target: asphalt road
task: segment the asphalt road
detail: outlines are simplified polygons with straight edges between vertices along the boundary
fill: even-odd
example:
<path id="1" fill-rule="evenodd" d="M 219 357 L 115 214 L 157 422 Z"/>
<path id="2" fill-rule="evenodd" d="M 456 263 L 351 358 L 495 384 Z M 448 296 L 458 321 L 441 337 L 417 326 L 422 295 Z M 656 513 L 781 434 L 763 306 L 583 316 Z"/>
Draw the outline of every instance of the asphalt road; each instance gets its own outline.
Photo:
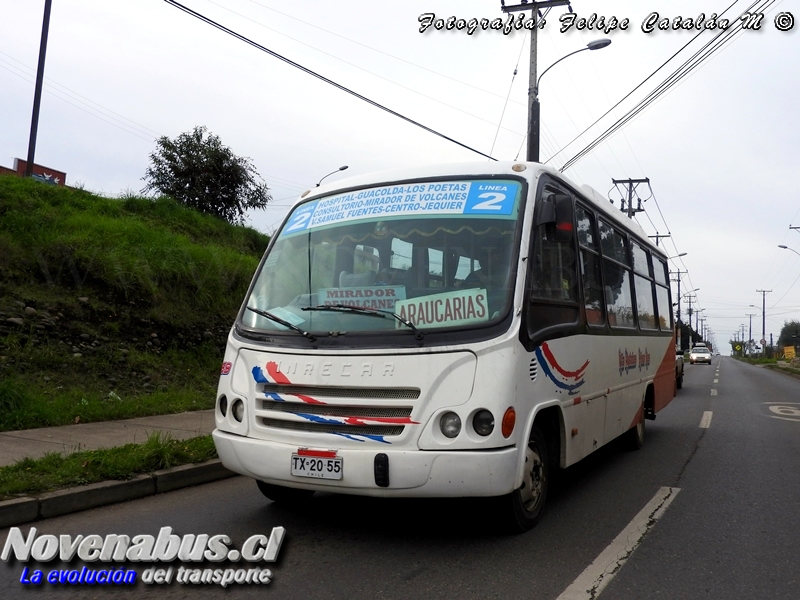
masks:
<path id="1" fill-rule="evenodd" d="M 671 489 L 671 501 L 657 522 L 648 521 L 645 536 L 623 564 L 618 560 L 630 551 L 616 552 L 614 560 L 599 559 L 606 574 L 600 599 L 686 598 L 739 599 L 791 599 L 800 595 L 800 380 L 716 356 L 712 365 L 687 365 L 683 390 L 653 423 L 648 420 L 645 447 L 633 453 L 611 444 L 565 472 L 550 498 L 545 518 L 532 532 L 510 536 L 498 530 L 489 501 L 385 500 L 317 494 L 305 510 L 289 510 L 267 502 L 250 479 L 235 478 L 135 501 L 35 523 L 40 535 L 157 534 L 161 527 L 171 526 L 177 534 L 227 534 L 238 548 L 251 534 L 269 534 L 274 526 L 287 528 L 277 563 L 266 564 L 274 577 L 269 585 L 233 584 L 223 591 L 219 586 L 186 584 L 118 586 L 21 585 L 22 570 L 81 569 L 82 562 L 0 563 L 0 597 L 6 599 L 57 594 L 61 597 L 102 598 L 122 594 L 127 597 L 202 598 L 226 594 L 231 597 L 316 598 L 509 598 L 558 599 L 607 551 L 645 506 L 666 489 Z M 204 565 L 211 568 L 250 567 L 247 562 Z M 151 564 L 127 564 L 140 573 Z M 0 539 L 4 543 L 9 530 L 1 530 Z M 100 563 L 85 563 L 96 570 Z"/>

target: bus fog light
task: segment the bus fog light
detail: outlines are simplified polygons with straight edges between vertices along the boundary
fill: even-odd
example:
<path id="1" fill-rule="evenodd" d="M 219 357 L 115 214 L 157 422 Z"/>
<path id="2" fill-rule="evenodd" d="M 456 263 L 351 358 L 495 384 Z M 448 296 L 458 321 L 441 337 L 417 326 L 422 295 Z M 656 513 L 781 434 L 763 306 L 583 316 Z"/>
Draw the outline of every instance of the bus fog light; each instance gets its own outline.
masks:
<path id="1" fill-rule="evenodd" d="M 501 429 L 502 434 L 505 438 L 509 438 L 513 432 L 515 426 L 516 416 L 515 411 L 513 407 L 509 407 L 505 412 L 502 420 Z"/>
<path id="2" fill-rule="evenodd" d="M 459 416 L 453 412 L 447 412 L 442 415 L 440 419 L 440 428 L 443 434 L 448 438 L 454 438 L 459 435 L 461 428 L 461 421 Z"/>
<path id="3" fill-rule="evenodd" d="M 487 436 L 491 434 L 494 428 L 495 423 L 493 414 L 484 408 L 476 413 L 473 418 L 473 427 L 476 433 L 482 436 Z"/>
<path id="4" fill-rule="evenodd" d="M 231 412 L 233 417 L 236 421 L 242 423 L 244 416 L 244 404 L 241 399 L 236 399 L 233 403 L 231 407 Z"/>
<path id="5" fill-rule="evenodd" d="M 228 401 L 226 395 L 220 396 L 218 406 L 221 416 L 225 417 L 227 413 L 228 405 Z"/>

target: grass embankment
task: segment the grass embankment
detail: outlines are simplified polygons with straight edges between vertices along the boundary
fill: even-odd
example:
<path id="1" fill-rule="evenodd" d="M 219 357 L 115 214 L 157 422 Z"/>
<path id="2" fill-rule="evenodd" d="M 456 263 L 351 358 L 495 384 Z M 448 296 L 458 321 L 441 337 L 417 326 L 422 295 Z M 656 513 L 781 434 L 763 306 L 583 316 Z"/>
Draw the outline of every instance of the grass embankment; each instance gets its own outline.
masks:
<path id="1" fill-rule="evenodd" d="M 0 176 L 0 430 L 21 429 L 212 408 L 225 338 L 269 237 L 262 234 L 185 208 L 168 199 L 103 198 L 84 191 L 45 185 L 12 176 Z"/>
<path id="2" fill-rule="evenodd" d="M 38 460 L 25 459 L 12 466 L 0 467 L 0 501 L 24 495 L 41 493 L 65 487 L 79 486 L 106 480 L 122 480 L 183 464 L 203 462 L 217 456 L 211 436 L 203 436 L 185 440 L 176 440 L 166 436 L 154 434 L 143 444 L 130 444 L 116 448 L 79 452 L 64 456 L 57 453 L 51 453 Z"/>

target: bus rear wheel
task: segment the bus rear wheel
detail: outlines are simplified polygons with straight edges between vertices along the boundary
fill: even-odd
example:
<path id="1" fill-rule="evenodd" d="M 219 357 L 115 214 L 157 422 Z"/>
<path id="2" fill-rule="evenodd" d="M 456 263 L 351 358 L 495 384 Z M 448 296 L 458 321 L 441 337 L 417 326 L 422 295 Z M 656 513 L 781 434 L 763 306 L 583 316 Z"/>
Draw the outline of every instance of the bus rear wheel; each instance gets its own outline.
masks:
<path id="1" fill-rule="evenodd" d="M 309 500 L 314 493 L 314 490 L 299 489 L 280 486 L 266 483 L 260 480 L 256 480 L 257 485 L 262 494 L 268 499 L 280 504 L 284 504 L 288 505 L 301 503 Z"/>
<path id="2" fill-rule="evenodd" d="M 542 514 L 546 499 L 550 477 L 550 463 L 546 438 L 538 426 L 534 425 L 532 429 L 525 453 L 525 462 L 522 486 L 503 498 L 505 505 L 505 511 L 510 520 L 509 524 L 514 531 L 523 532 L 533 528 L 538 522 Z"/>

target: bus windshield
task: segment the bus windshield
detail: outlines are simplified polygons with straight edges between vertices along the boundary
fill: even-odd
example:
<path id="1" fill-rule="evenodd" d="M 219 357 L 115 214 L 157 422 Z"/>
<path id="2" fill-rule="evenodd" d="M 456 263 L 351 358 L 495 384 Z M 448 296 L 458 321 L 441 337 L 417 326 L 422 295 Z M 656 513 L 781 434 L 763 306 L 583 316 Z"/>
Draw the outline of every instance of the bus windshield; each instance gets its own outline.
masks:
<path id="1" fill-rule="evenodd" d="M 257 275 L 240 319 L 244 327 L 271 332 L 320 332 L 351 335 L 370 332 L 393 335 L 436 329 L 481 327 L 501 320 L 510 311 L 516 255 L 515 247 L 523 184 L 515 180 L 459 180 L 418 182 L 360 189 L 312 200 L 296 206 L 278 234 Z"/>

